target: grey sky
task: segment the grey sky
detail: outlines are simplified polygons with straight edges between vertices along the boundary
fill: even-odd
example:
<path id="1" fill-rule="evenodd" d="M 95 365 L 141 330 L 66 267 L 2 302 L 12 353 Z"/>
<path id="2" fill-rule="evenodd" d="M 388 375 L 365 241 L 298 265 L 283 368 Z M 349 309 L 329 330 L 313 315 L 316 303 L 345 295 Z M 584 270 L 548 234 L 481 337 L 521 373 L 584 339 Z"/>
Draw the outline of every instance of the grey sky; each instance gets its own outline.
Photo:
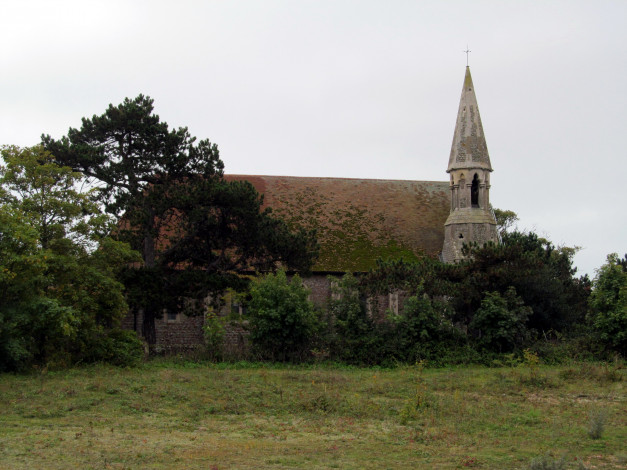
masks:
<path id="1" fill-rule="evenodd" d="M 142 93 L 154 97 L 157 113 L 173 127 L 188 126 L 192 134 L 218 143 L 228 173 L 431 180 L 444 181 L 466 61 L 464 48 L 471 47 L 470 64 L 493 167 L 491 200 L 494 206 L 519 213 L 521 228 L 534 230 L 558 244 L 584 247 L 575 260 L 581 272 L 592 274 L 610 252 L 627 252 L 625 214 L 627 162 L 624 143 L 627 121 L 627 1 L 351 1 L 347 0 L 171 1 L 0 1 L 0 144 L 34 145 L 43 132 L 59 138 L 84 117 L 103 113 L 107 106 Z"/>

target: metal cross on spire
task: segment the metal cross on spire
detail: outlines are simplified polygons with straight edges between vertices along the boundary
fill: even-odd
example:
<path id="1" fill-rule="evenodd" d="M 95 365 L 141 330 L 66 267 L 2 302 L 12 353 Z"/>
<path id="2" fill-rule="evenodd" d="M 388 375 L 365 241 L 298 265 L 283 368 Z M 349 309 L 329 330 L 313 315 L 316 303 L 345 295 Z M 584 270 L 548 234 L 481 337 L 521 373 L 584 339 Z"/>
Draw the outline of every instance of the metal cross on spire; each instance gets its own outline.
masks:
<path id="1" fill-rule="evenodd" d="M 465 52 L 467 56 L 467 68 L 469 65 L 469 53 L 471 52 L 468 47 L 468 46 L 467 44 L 467 49 L 464 51 L 462 52 Z"/>

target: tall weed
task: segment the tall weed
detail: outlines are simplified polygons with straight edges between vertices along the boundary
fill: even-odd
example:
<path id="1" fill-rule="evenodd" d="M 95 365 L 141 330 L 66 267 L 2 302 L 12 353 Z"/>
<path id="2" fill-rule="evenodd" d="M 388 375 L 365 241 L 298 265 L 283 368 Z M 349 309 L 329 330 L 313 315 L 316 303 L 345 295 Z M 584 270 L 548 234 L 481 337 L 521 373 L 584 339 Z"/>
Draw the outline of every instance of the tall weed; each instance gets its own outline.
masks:
<path id="1" fill-rule="evenodd" d="M 589 417 L 588 432 L 588 436 L 592 439 L 600 439 L 604 431 L 607 418 L 607 411 L 604 409 L 595 409 L 590 412 Z"/>

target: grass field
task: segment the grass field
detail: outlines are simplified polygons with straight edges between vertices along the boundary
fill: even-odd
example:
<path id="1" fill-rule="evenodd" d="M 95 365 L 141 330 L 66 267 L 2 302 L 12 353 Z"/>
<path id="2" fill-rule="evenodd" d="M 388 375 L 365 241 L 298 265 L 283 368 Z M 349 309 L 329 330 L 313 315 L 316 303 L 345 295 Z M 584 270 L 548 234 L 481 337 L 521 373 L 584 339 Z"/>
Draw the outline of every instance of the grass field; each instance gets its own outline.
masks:
<path id="1" fill-rule="evenodd" d="M 242 364 L 199 364 L 171 361 L 152 361 L 134 370 L 100 366 L 26 375 L 0 375 L 0 469 L 72 468 L 117 469 L 165 468 L 200 469 L 258 468 L 357 469 L 455 468 L 528 469 L 534 457 L 547 459 L 532 468 L 627 468 L 627 415 L 626 396 L 627 372 L 618 365 L 577 363 L 561 367 L 527 366 L 488 368 L 479 367 L 424 369 L 419 365 L 388 370 L 329 367 L 296 368 Z M 548 465 L 563 457 L 564 467 Z"/>

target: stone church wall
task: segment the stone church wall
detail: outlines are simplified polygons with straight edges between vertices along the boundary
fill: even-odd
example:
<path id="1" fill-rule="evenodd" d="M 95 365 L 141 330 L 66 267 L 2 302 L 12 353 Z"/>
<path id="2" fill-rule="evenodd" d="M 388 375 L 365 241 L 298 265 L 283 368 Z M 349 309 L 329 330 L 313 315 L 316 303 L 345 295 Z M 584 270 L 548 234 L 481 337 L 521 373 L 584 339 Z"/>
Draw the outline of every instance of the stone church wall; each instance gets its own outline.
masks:
<path id="1" fill-rule="evenodd" d="M 198 348 L 204 344 L 203 333 L 202 327 L 204 323 L 203 316 L 190 317 L 181 313 L 170 315 L 166 311 L 162 318 L 155 318 L 155 326 L 157 343 L 156 344 L 157 350 L 166 352 Z M 143 313 L 140 311 L 135 313 L 131 312 L 122 320 L 122 327 L 126 329 L 135 330 L 140 337 L 143 319 Z"/>
<path id="2" fill-rule="evenodd" d="M 181 313 L 174 314 L 165 312 L 162 317 L 155 319 L 156 339 L 156 347 L 158 352 L 176 352 L 193 350 L 204 347 L 203 325 L 204 321 L 204 316 L 189 317 Z M 247 331 L 244 324 L 232 323 L 226 325 L 225 338 L 225 355 L 230 358 L 245 358 L 250 350 Z M 332 296 L 332 281 L 327 274 L 315 274 L 308 277 L 303 278 L 303 284 L 311 291 L 310 298 L 316 308 L 325 311 Z M 401 310 L 406 297 L 401 293 L 392 293 L 367 300 L 369 312 L 375 319 L 384 320 L 387 309 L 397 313 Z M 135 330 L 140 336 L 144 314 L 140 311 L 135 313 L 130 313 L 123 319 L 122 327 L 131 330 Z M 223 307 L 220 314 L 224 316 L 234 312 L 230 299 L 228 304 Z"/>

